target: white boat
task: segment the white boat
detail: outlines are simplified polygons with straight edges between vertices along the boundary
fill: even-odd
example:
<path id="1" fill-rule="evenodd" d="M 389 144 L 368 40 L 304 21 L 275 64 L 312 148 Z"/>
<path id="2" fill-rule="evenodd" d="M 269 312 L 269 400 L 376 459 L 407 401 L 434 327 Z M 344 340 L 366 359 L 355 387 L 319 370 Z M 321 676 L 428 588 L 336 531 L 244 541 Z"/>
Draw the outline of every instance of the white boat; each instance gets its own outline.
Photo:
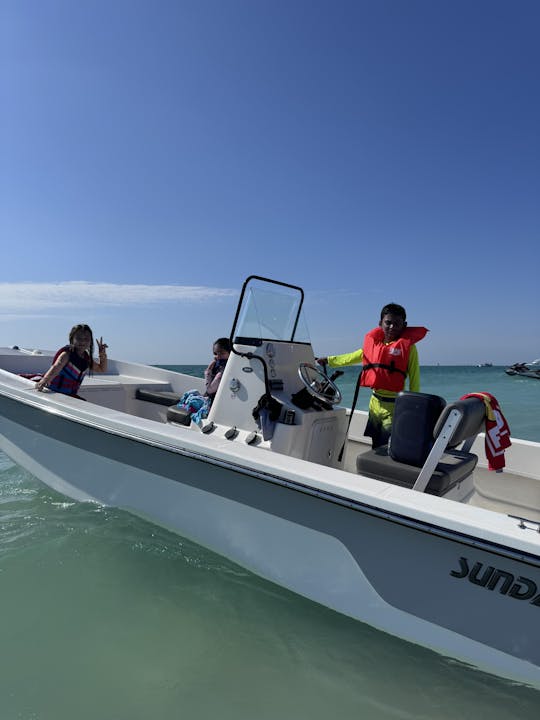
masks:
<path id="1" fill-rule="evenodd" d="M 302 332 L 302 289 L 252 276 L 244 284 L 231 335 L 235 346 L 209 414 L 201 426 L 183 424 L 185 417 L 174 404 L 189 388 L 203 389 L 203 380 L 166 370 L 110 359 L 108 372 L 86 378 L 80 392 L 87 402 L 57 393 L 35 391 L 34 383 L 19 374 L 45 372 L 54 353 L 13 347 L 0 350 L 0 449 L 48 485 L 71 498 L 119 507 L 178 533 L 303 596 L 380 629 L 499 676 L 540 688 L 540 443 L 514 439 L 507 453 L 504 473 L 488 472 L 484 453 L 484 404 L 477 397 L 444 405 L 437 397 L 406 392 L 398 398 L 390 455 L 384 449 L 372 450 L 363 434 L 367 413 L 355 412 L 348 430 L 348 410 L 339 404 L 339 391 L 314 369 L 314 351 Z M 253 417 L 253 408 L 270 404 L 278 418 L 261 430 Z M 462 450 L 448 449 L 460 439 L 466 442 Z"/>

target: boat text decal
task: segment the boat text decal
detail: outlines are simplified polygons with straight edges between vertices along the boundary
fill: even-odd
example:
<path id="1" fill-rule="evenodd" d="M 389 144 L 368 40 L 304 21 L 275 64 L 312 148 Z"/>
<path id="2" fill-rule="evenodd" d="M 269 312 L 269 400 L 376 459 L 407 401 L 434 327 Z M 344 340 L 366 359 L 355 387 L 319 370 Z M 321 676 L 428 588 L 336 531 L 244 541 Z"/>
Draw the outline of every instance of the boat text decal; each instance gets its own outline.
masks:
<path id="1" fill-rule="evenodd" d="M 540 596 L 536 582 L 520 575 L 516 579 L 512 573 L 490 566 L 485 566 L 480 562 L 475 562 L 471 570 L 467 557 L 459 557 L 460 570 L 451 570 L 450 576 L 460 579 L 467 578 L 469 582 L 492 591 L 498 587 L 500 593 L 519 600 L 528 600 L 533 605 L 540 607 Z"/>

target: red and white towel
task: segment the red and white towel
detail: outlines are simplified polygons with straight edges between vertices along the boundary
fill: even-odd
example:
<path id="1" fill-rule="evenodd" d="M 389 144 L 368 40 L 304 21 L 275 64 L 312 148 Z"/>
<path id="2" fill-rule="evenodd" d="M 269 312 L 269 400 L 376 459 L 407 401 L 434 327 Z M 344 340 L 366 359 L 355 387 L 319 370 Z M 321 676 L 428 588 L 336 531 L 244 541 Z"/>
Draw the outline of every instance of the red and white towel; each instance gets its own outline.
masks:
<path id="1" fill-rule="evenodd" d="M 501 471 L 505 466 L 504 450 L 511 446 L 510 433 L 510 428 L 505 418 L 495 397 L 489 393 L 485 392 L 465 394 L 461 399 L 475 397 L 484 401 L 486 408 L 485 435 L 485 450 L 489 470 Z"/>

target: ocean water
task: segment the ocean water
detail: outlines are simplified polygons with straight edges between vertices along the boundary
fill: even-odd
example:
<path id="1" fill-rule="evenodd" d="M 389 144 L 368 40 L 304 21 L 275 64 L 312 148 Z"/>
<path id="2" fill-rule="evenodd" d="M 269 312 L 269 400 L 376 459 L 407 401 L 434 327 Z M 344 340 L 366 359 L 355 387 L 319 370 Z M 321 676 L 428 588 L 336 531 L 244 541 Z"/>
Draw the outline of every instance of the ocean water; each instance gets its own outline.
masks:
<path id="1" fill-rule="evenodd" d="M 87 503 L 75 503 L 55 493 L 0 452 L 0 720 L 170 720 L 315 720 L 364 718 L 368 720 L 537 719 L 540 713 L 540 692 L 493 677 L 339 615 L 265 581 L 202 548 L 124 512 Z M 540 440 L 540 381 L 506 377 L 502 368 L 434 368 L 423 368 L 423 390 L 452 399 L 470 391 L 487 390 L 497 397 L 516 437 Z M 356 375 L 350 368 L 340 380 L 345 399 L 352 398 Z M 181 368 L 201 375 L 200 365 Z M 361 391 L 359 408 L 368 405 Z"/>

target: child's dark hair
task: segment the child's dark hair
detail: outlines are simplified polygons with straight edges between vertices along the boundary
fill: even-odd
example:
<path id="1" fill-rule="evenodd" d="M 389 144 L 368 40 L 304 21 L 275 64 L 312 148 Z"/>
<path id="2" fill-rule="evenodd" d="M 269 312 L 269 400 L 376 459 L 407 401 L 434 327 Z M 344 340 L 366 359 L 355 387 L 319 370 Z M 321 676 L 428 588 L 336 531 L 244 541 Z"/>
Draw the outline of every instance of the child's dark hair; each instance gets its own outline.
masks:
<path id="1" fill-rule="evenodd" d="M 86 324 L 78 324 L 73 326 L 69 334 L 69 344 L 73 349 L 73 342 L 75 335 L 79 332 L 88 332 L 90 335 L 91 344 L 90 345 L 90 355 L 92 355 L 93 348 L 94 344 L 93 334 L 91 328 Z"/>
<path id="2" fill-rule="evenodd" d="M 89 360 L 89 365 L 88 374 L 92 375 L 93 354 L 94 342 L 93 334 L 91 328 L 86 324 L 78 324 L 73 326 L 69 334 L 69 344 L 72 351 L 75 348 L 73 343 L 75 335 L 79 332 L 88 332 L 90 335 Z"/>
<path id="3" fill-rule="evenodd" d="M 214 345 L 219 347 L 218 348 L 223 351 L 230 352 L 231 352 L 231 345 L 230 340 L 229 338 L 221 337 L 223 338 L 218 338 L 214 343 Z"/>
<path id="4" fill-rule="evenodd" d="M 385 315 L 390 314 L 400 317 L 406 322 L 406 312 L 404 307 L 398 304 L 394 303 L 389 303 L 382 308 L 380 316 L 381 322 Z"/>

